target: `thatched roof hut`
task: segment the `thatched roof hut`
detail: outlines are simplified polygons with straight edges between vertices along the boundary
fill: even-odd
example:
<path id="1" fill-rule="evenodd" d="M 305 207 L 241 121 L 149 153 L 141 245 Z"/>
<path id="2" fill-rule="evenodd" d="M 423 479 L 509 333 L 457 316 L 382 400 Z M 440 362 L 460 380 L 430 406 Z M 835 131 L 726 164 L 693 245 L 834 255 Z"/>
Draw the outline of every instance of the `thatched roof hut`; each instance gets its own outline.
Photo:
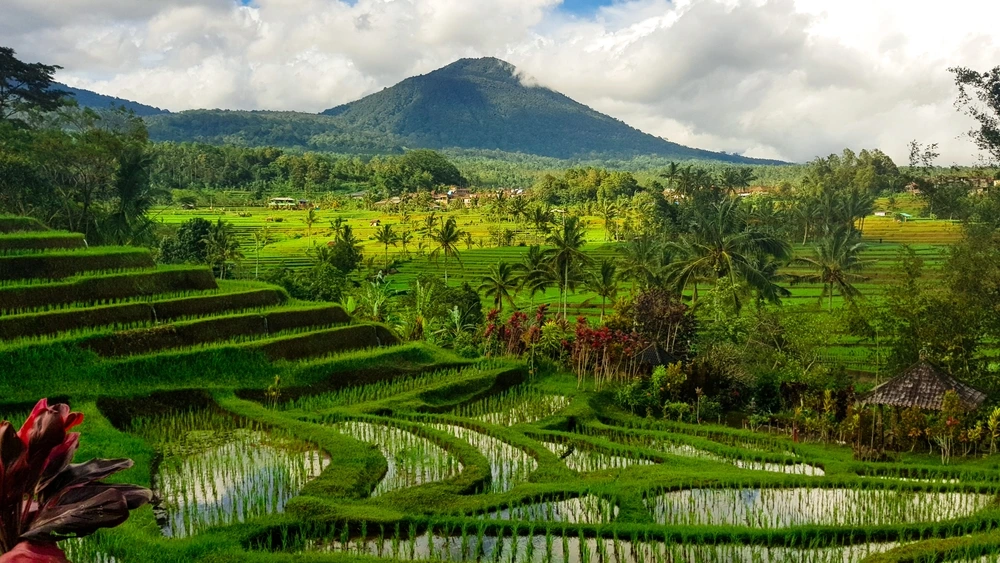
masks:
<path id="1" fill-rule="evenodd" d="M 948 391 L 955 391 L 965 407 L 970 410 L 977 408 L 986 400 L 986 394 L 935 368 L 925 361 L 920 361 L 888 381 L 876 387 L 868 393 L 860 397 L 858 402 L 863 405 L 881 405 L 905 408 L 914 407 L 930 410 L 941 410 L 943 396 Z"/>

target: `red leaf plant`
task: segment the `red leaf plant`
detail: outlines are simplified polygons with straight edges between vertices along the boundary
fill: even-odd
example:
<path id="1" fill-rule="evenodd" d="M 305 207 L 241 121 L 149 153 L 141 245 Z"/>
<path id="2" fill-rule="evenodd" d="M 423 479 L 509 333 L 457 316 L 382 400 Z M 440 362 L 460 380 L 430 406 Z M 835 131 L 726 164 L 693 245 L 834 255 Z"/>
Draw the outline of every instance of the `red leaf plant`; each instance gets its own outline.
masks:
<path id="1" fill-rule="evenodd" d="M 150 502 L 151 490 L 137 486 L 101 483 L 102 479 L 132 466 L 133 462 L 128 459 L 107 460 L 97 459 L 77 464 L 71 463 L 79 443 L 80 434 L 69 430 L 82 422 L 83 413 L 71 412 L 67 404 L 48 405 L 47 399 L 41 399 L 18 432 L 7 420 L 0 423 L 0 554 L 0 563 L 57 563 L 68 561 L 56 542 L 64 538 L 88 536 L 100 528 L 116 527 L 127 519 L 130 511 Z"/>

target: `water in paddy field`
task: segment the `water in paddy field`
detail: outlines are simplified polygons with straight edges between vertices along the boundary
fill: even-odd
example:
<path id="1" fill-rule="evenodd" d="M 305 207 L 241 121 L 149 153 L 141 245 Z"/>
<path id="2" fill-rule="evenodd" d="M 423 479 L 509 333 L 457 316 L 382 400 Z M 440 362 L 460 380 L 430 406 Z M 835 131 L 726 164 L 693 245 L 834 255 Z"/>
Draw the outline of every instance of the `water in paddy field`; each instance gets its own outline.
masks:
<path id="1" fill-rule="evenodd" d="M 685 563 L 729 562 L 734 563 L 851 563 L 896 547 L 896 543 L 876 543 L 829 547 L 797 548 L 723 544 L 717 545 L 685 545 L 655 541 L 638 541 L 538 535 L 510 537 L 477 536 L 474 532 L 466 536 L 452 535 L 447 536 L 426 534 L 410 539 L 354 539 L 346 542 L 333 540 L 314 542 L 307 546 L 306 551 L 347 553 L 409 561 L 476 561 L 502 563 L 648 563 L 654 562 Z"/>
<path id="2" fill-rule="evenodd" d="M 743 469 L 809 476 L 822 476 L 826 474 L 823 469 L 809 464 L 801 463 L 792 463 L 788 464 L 738 459 L 731 459 L 685 444 L 675 443 L 663 440 L 654 440 L 647 446 L 669 454 L 730 464 Z"/>
<path id="3" fill-rule="evenodd" d="M 610 454 L 580 448 L 572 444 L 567 444 L 551 442 L 540 442 L 549 450 L 562 459 L 569 469 L 579 472 L 587 472 L 614 469 L 621 469 L 637 465 L 653 465 L 654 461 Z"/>
<path id="4" fill-rule="evenodd" d="M 348 421 L 331 425 L 338 431 L 361 441 L 377 446 L 387 462 L 388 468 L 386 475 L 378 484 L 371 496 L 378 496 L 386 493 L 448 478 L 459 474 L 463 468 L 462 464 L 448 452 L 427 439 L 407 431 L 388 425 L 354 421 Z"/>
<path id="5" fill-rule="evenodd" d="M 252 517 L 282 512 L 287 501 L 297 494 L 307 482 L 317 477 L 330 462 L 329 456 L 309 444 L 294 440 L 276 437 L 260 430 L 222 430 L 192 431 L 180 437 L 177 445 L 183 443 L 183 447 L 168 449 L 153 476 L 154 508 L 164 533 L 167 537 L 188 537 L 207 527 L 241 522 Z"/>
<path id="6" fill-rule="evenodd" d="M 648 499 L 646 503 L 658 523 L 677 525 L 730 525 L 760 528 L 776 528 L 808 524 L 850 526 L 868 526 L 940 521 L 964 517 L 988 506 L 994 499 L 992 495 L 952 492 L 916 492 L 882 489 L 790 488 L 786 489 L 732 488 L 728 489 L 693 489 L 670 492 Z"/>
<path id="7" fill-rule="evenodd" d="M 512 426 L 516 424 L 524 424 L 533 423 L 553 415 L 560 411 L 570 404 L 571 398 L 559 395 L 541 395 L 536 397 L 529 397 L 513 401 L 507 401 L 508 405 L 500 404 L 494 412 L 488 412 L 475 417 L 479 420 L 491 424 L 502 426 Z"/>
<path id="8" fill-rule="evenodd" d="M 483 518 L 493 520 L 511 520 L 537 522 L 553 522 L 575 524 L 592 524 L 609 523 L 617 516 L 619 509 L 615 504 L 608 500 L 592 495 L 583 496 L 561 500 L 546 501 L 510 507 L 488 513 Z"/>
<path id="9" fill-rule="evenodd" d="M 488 492 L 502 492 L 510 490 L 516 485 L 527 481 L 530 474 L 537 469 L 537 461 L 526 452 L 497 438 L 459 426 L 443 424 L 431 424 L 431 428 L 451 434 L 468 442 L 480 452 L 489 461 L 491 470 L 491 483 Z"/>

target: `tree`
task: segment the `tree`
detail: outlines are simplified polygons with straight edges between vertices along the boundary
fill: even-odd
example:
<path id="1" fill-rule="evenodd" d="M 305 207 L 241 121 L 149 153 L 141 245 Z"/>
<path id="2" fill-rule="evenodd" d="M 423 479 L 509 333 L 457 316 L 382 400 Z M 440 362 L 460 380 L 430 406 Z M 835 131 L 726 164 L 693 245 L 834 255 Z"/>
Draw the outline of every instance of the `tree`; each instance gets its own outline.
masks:
<path id="1" fill-rule="evenodd" d="M 392 226 L 388 224 L 383 224 L 375 231 L 375 240 L 384 245 L 385 251 L 385 263 L 387 269 L 388 267 L 388 247 L 391 245 L 396 246 L 400 239 L 399 235 L 393 230 Z"/>
<path id="2" fill-rule="evenodd" d="M 259 279 L 260 254 L 261 250 L 271 243 L 270 236 L 270 232 L 269 227 L 266 226 L 253 232 L 252 236 L 254 243 L 256 265 L 255 263 L 255 279 Z"/>
<path id="3" fill-rule="evenodd" d="M 154 222 L 146 215 L 160 192 L 152 187 L 150 181 L 151 156 L 146 149 L 145 143 L 127 142 L 117 151 L 117 169 L 113 176 L 111 188 L 112 207 L 109 214 L 101 220 L 99 231 L 102 242 L 116 245 L 148 244 L 154 240 Z"/>
<path id="4" fill-rule="evenodd" d="M 602 298 L 601 321 L 602 323 L 605 314 L 606 304 L 609 299 L 614 300 L 617 296 L 619 290 L 617 273 L 615 262 L 606 259 L 601 262 L 600 268 L 596 272 L 592 272 L 587 283 L 589 289 Z"/>
<path id="5" fill-rule="evenodd" d="M 970 130 L 969 134 L 980 150 L 986 151 L 994 161 L 1000 160 L 1000 65 L 987 72 L 979 72 L 963 67 L 953 67 L 948 70 L 955 75 L 955 81 L 959 91 L 955 104 L 958 109 L 963 111 L 978 122 L 978 128 Z"/>
<path id="6" fill-rule="evenodd" d="M 841 228 L 824 238 L 814 249 L 814 256 L 796 259 L 797 261 L 815 268 L 815 273 L 798 277 L 795 283 L 824 283 L 824 294 L 828 296 L 828 308 L 832 313 L 832 302 L 834 290 L 846 300 L 850 301 L 861 294 L 852 283 L 866 279 L 857 273 L 872 261 L 860 258 L 865 246 L 861 241 L 857 232 L 846 228 Z"/>
<path id="7" fill-rule="evenodd" d="M 161 242 L 160 249 L 160 262 L 177 264 L 184 263 L 207 263 L 207 241 L 213 224 L 204 218 L 196 217 L 182 223 L 177 232 L 173 237 L 164 238 Z"/>
<path id="8" fill-rule="evenodd" d="M 618 214 L 618 209 L 616 204 L 612 200 L 605 199 L 599 203 L 599 207 L 598 211 L 600 216 L 604 223 L 605 241 L 609 240 L 610 236 L 614 233 L 614 221 Z"/>
<path id="9" fill-rule="evenodd" d="M 220 272 L 219 279 L 225 279 L 227 263 L 240 260 L 244 257 L 238 240 L 230 224 L 219 219 L 216 224 L 212 226 L 205 240 L 207 262 L 212 266 L 218 266 Z"/>
<path id="10" fill-rule="evenodd" d="M 494 308 L 501 312 L 505 301 L 515 308 L 514 297 L 518 289 L 515 268 L 510 264 L 502 260 L 498 263 L 491 265 L 488 273 L 482 278 L 482 282 L 478 289 L 488 297 L 493 299 Z"/>
<path id="11" fill-rule="evenodd" d="M 404 256 L 409 257 L 409 253 L 406 247 L 413 241 L 413 234 L 411 230 L 406 230 L 400 233 L 399 239 L 403 252 Z"/>
<path id="12" fill-rule="evenodd" d="M 307 227 L 307 236 L 311 236 L 311 231 L 314 224 L 319 220 L 317 216 L 316 211 L 314 207 L 310 207 L 308 211 L 304 220 Z"/>
<path id="13" fill-rule="evenodd" d="M 548 250 L 547 255 L 552 265 L 552 270 L 556 275 L 558 286 L 561 292 L 563 315 L 565 319 L 567 307 L 567 293 L 570 289 L 574 289 L 582 280 L 582 274 L 581 267 L 590 263 L 591 259 L 581 249 L 586 242 L 584 227 L 577 216 L 564 217 L 561 227 L 551 232 L 547 238 L 547 243 L 554 247 Z"/>
<path id="14" fill-rule="evenodd" d="M 708 279 L 714 283 L 726 276 L 734 289 L 742 281 L 752 288 L 765 294 L 774 294 L 778 292 L 773 281 L 763 276 L 757 268 L 759 255 L 766 255 L 780 261 L 791 257 L 791 249 L 787 242 L 768 232 L 747 227 L 738 199 L 731 198 L 711 207 L 710 213 L 697 223 L 697 229 L 693 236 L 685 236 L 678 242 L 669 243 L 668 247 L 680 257 L 677 261 L 668 265 L 665 270 L 667 277 L 680 292 L 690 284 L 694 284 L 693 308 L 697 302 L 697 284 L 699 279 Z M 739 292 L 733 291 L 732 296 L 737 312 L 741 307 Z"/>
<path id="15" fill-rule="evenodd" d="M 529 293 L 529 298 L 533 300 L 536 293 L 543 292 L 555 283 L 555 275 L 551 269 L 551 265 L 544 251 L 537 245 L 532 245 L 524 256 L 521 264 L 517 265 L 519 285 L 519 290 L 527 289 Z"/>
<path id="16" fill-rule="evenodd" d="M 663 271 L 665 266 L 670 263 L 671 258 L 666 248 L 651 236 L 644 234 L 630 240 L 625 244 L 617 248 L 622 255 L 621 270 L 618 278 L 632 281 L 632 287 L 647 288 L 660 285 L 663 279 Z"/>
<path id="17" fill-rule="evenodd" d="M 24 63 L 15 57 L 15 51 L 8 47 L 0 47 L 0 121 L 9 120 L 17 126 L 23 126 L 24 122 L 16 116 L 25 112 L 35 110 L 46 112 L 54 110 L 65 104 L 64 100 L 68 93 L 64 91 L 50 88 L 55 71 L 62 68 L 58 66 L 35 63 Z"/>
<path id="18" fill-rule="evenodd" d="M 458 245 L 463 237 L 464 232 L 458 228 L 456 220 L 450 216 L 445 223 L 439 228 L 431 232 L 430 237 L 434 244 L 436 245 L 430 254 L 430 258 L 437 260 L 438 256 L 443 255 L 445 260 L 444 274 L 445 282 L 447 285 L 448 262 L 448 258 L 452 257 L 457 260 L 461 268 L 462 264 L 459 255 Z"/>
<path id="19" fill-rule="evenodd" d="M 417 172 L 425 172 L 429 174 L 430 179 L 434 185 L 450 185 L 465 186 L 467 182 L 457 167 L 441 154 L 435 151 L 427 149 L 418 149 L 406 152 L 399 160 L 403 166 Z"/>

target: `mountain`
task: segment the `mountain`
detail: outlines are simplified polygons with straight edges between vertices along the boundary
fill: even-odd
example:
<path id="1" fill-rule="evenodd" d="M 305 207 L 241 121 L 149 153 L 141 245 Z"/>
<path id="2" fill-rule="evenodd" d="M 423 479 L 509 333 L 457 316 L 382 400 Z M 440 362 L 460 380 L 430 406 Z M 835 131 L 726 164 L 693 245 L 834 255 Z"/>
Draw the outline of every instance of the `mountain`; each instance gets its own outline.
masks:
<path id="1" fill-rule="evenodd" d="M 495 58 L 463 59 L 427 74 L 406 79 L 396 85 L 353 102 L 325 110 L 322 114 L 340 118 L 346 126 L 401 138 L 408 146 L 494 150 L 562 158 L 658 156 L 679 159 L 703 159 L 742 162 L 775 163 L 733 155 L 690 148 L 650 135 L 577 102 L 562 94 L 543 87 L 524 85 L 513 65 Z"/>
<path id="2" fill-rule="evenodd" d="M 168 111 L 155 107 L 128 100 L 101 94 L 88 90 L 75 88 L 59 83 L 53 83 L 51 88 L 62 90 L 68 92 L 77 102 L 79 106 L 96 109 L 106 109 L 110 107 L 114 107 L 123 106 L 127 109 L 131 110 L 138 116 L 143 117 L 169 113 Z"/>

